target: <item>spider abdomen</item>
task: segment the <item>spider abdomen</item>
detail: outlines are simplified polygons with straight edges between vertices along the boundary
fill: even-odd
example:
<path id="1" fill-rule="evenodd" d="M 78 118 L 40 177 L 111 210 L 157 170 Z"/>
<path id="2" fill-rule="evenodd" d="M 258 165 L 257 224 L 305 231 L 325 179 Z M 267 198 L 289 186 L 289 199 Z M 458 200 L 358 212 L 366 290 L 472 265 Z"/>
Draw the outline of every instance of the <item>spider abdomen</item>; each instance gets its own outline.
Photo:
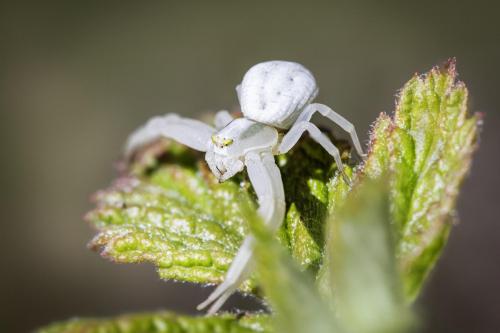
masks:
<path id="1" fill-rule="evenodd" d="M 318 90 L 315 79 L 309 70 L 297 63 L 284 61 L 270 61 L 257 64 L 247 71 L 239 88 L 239 96 L 242 112 L 246 118 L 275 127 L 283 129 L 289 129 L 300 113 L 300 111 L 316 97 Z"/>

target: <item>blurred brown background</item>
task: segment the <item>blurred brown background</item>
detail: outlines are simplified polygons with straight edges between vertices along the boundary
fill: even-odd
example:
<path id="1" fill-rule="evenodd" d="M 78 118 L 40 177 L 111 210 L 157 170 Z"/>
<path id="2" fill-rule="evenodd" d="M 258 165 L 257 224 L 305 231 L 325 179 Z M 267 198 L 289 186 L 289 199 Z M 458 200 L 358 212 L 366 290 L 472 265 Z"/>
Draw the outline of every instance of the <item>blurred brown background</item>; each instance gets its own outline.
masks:
<path id="1" fill-rule="evenodd" d="M 128 133 L 152 115 L 175 112 L 188 116 L 237 106 L 235 86 L 250 66 L 263 60 L 283 59 L 301 62 L 315 73 L 321 89 L 319 100 L 352 119 L 365 142 L 370 124 L 381 110 L 392 111 L 396 91 L 416 71 L 422 72 L 452 56 L 456 56 L 461 77 L 470 89 L 472 110 L 485 112 L 485 123 L 481 145 L 459 201 L 460 223 L 454 230 L 447 248 L 418 305 L 425 332 L 496 332 L 500 326 L 499 204 L 500 192 L 500 125 L 498 84 L 500 51 L 499 6 L 490 1 L 402 1 L 272 2 L 256 1 L 153 2 L 98 1 L 38 2 L 0 1 L 0 131 L 1 139 L 0 332 L 25 332 L 45 323 L 74 316 L 110 315 L 130 311 L 144 311 L 165 308 L 190 313 L 210 290 L 184 284 L 172 284 L 159 281 L 152 267 L 145 265 L 113 265 L 84 247 L 93 233 L 80 217 L 90 208 L 88 197 L 92 192 L 109 184 L 114 176 L 113 164 Z M 231 303 L 245 301 L 237 297 Z"/>

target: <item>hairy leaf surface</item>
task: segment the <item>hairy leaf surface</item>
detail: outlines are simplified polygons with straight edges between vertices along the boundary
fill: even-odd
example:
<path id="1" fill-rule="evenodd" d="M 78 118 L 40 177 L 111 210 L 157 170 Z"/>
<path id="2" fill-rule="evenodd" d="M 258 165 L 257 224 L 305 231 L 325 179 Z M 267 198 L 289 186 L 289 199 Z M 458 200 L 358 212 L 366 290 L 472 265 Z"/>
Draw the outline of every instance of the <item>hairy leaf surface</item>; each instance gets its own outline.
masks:
<path id="1" fill-rule="evenodd" d="M 256 208 L 255 196 L 245 172 L 220 185 L 208 170 L 201 154 L 196 153 L 176 143 L 166 140 L 161 140 L 138 154 L 132 163 L 117 181 L 109 189 L 95 193 L 96 208 L 85 217 L 99 232 L 90 243 L 90 247 L 99 251 L 105 257 L 119 263 L 131 263 L 148 262 L 154 264 L 161 278 L 200 283 L 220 283 L 248 230 L 248 220 L 242 212 L 242 205 L 248 204 Z M 333 161 L 317 144 L 305 139 L 302 144 L 287 154 L 277 158 L 283 176 L 288 210 L 285 221 L 278 236 L 303 268 L 316 271 L 322 261 L 323 233 L 323 222 L 327 213 L 328 188 L 324 185 L 337 169 Z M 255 284 L 252 280 L 247 280 L 240 289 L 247 292 L 254 290 Z"/>
<path id="2" fill-rule="evenodd" d="M 416 297 L 426 277 L 438 258 L 447 239 L 454 217 L 455 202 L 463 179 L 470 168 L 471 158 L 476 146 L 480 119 L 478 115 L 469 116 L 467 112 L 467 90 L 464 84 L 456 80 L 455 61 L 451 60 L 442 68 L 434 68 L 424 75 L 415 75 L 400 91 L 394 115 L 390 117 L 384 114 L 380 115 L 373 128 L 369 155 L 363 169 L 359 173 L 358 177 L 360 181 L 366 176 L 373 178 L 385 173 L 389 178 L 391 193 L 391 220 L 398 239 L 396 251 L 405 284 L 406 294 L 410 300 Z"/>
<path id="3" fill-rule="evenodd" d="M 39 329 L 37 333 L 262 333 L 269 332 L 269 319 L 266 315 L 245 316 L 238 319 L 234 316 L 230 315 L 225 315 L 213 317 L 197 317 L 181 316 L 165 312 L 159 313 L 145 314 L 123 315 L 115 318 L 95 319 L 78 318 L 55 324 Z"/>

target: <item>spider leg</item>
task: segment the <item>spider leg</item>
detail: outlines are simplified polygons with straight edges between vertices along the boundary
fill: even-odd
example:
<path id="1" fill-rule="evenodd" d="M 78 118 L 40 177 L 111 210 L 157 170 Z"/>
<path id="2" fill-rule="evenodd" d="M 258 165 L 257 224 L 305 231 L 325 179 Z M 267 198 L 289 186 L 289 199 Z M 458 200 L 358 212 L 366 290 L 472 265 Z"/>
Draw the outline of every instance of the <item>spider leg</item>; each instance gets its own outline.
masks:
<path id="1" fill-rule="evenodd" d="M 161 137 L 169 138 L 196 150 L 205 152 L 207 151 L 211 136 L 217 131 L 212 127 L 202 122 L 193 119 L 183 118 L 175 114 L 167 114 L 167 115 L 151 118 L 146 124 L 139 128 L 130 135 L 128 139 L 124 150 L 126 156 L 130 156 L 135 150 Z"/>
<path id="2" fill-rule="evenodd" d="M 350 180 L 345 173 L 338 148 L 337 148 L 325 134 L 321 132 L 317 126 L 313 124 L 308 121 L 297 121 L 287 133 L 283 138 L 279 146 L 278 151 L 279 154 L 283 154 L 289 151 L 298 141 L 301 137 L 305 131 L 308 131 L 312 139 L 319 143 L 334 159 L 337 165 L 338 170 L 340 171 L 346 183 L 350 184 Z"/>
<path id="3" fill-rule="evenodd" d="M 334 111 L 329 107 L 323 104 L 314 103 L 307 106 L 302 112 L 297 119 L 296 122 L 297 123 L 304 121 L 309 122 L 315 112 L 318 112 L 330 120 L 338 125 L 350 135 L 352 142 L 357 153 L 360 157 L 364 157 L 365 155 L 353 124 L 339 114 Z"/>
<path id="4" fill-rule="evenodd" d="M 220 130 L 226 126 L 234 119 L 230 114 L 229 112 L 225 110 L 221 110 L 216 113 L 214 121 L 216 129 L 219 130 Z"/>
<path id="5" fill-rule="evenodd" d="M 236 291 L 239 285 L 247 279 L 253 266 L 252 258 L 252 251 L 254 240 L 252 236 L 247 236 L 244 241 L 233 260 L 226 274 L 224 281 L 216 287 L 206 300 L 197 306 L 197 310 L 201 310 L 209 305 L 213 303 L 207 312 L 209 315 L 217 312 L 231 294 Z"/>
<path id="6" fill-rule="evenodd" d="M 260 155 L 256 153 L 249 153 L 246 157 L 245 162 L 250 180 L 258 198 L 259 207 L 258 212 L 263 219 L 265 224 L 274 232 L 282 223 L 285 213 L 285 200 L 282 180 L 280 172 L 271 153 L 264 153 Z M 249 277 L 253 267 L 253 263 L 252 259 L 254 240 L 253 236 L 249 235 L 245 239 L 234 259 L 226 275 L 224 282 L 219 285 L 206 300 L 197 307 L 200 310 L 213 303 L 208 312 L 209 315 L 217 312 L 230 295 L 237 289 L 239 285 Z"/>

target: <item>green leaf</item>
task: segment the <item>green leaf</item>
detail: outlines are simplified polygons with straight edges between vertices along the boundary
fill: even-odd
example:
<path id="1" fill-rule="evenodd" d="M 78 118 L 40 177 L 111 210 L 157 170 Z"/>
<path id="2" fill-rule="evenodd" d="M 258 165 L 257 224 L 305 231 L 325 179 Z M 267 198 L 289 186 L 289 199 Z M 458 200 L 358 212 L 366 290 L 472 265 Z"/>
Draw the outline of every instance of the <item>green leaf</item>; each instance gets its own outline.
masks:
<path id="1" fill-rule="evenodd" d="M 456 81 L 455 61 L 451 60 L 442 68 L 433 68 L 429 73 L 420 76 L 416 75 L 401 89 L 393 118 L 382 113 L 373 127 L 370 145 L 370 152 L 363 169 L 359 171 L 357 178 L 361 180 L 366 176 L 375 178 L 385 173 L 389 176 L 390 187 L 391 217 L 397 236 L 396 252 L 404 279 L 406 295 L 410 301 L 416 297 L 426 277 L 436 262 L 447 239 L 453 221 L 455 204 L 461 182 L 470 168 L 471 158 L 477 144 L 479 115 L 467 116 L 467 90 L 464 84 Z"/>
<path id="2" fill-rule="evenodd" d="M 255 208 L 255 196 L 244 172 L 222 184 L 218 184 L 205 166 L 203 156 L 172 142 L 162 140 L 142 151 L 118 181 L 111 188 L 96 194 L 96 208 L 86 217 L 99 232 L 89 245 L 101 251 L 104 256 L 118 262 L 149 262 L 154 264 L 162 278 L 202 283 L 220 283 L 230 263 L 248 230 L 249 219 L 242 212 L 245 205 Z M 449 234 L 460 184 L 470 167 L 471 156 L 476 146 L 479 117 L 467 115 L 467 91 L 463 83 L 456 81 L 455 63 L 451 60 L 444 69 L 435 68 L 425 75 L 413 77 L 400 92 L 395 113 L 392 117 L 382 113 L 373 126 L 368 157 L 362 166 L 354 169 L 345 164 L 346 172 L 352 176 L 355 187 L 371 178 L 377 178 L 384 174 L 389 184 L 390 219 L 395 235 L 395 250 L 399 268 L 403 277 L 405 294 L 409 301 L 416 297 L 426 277 L 438 258 Z M 286 218 L 277 236 L 303 271 L 308 271 L 317 276 L 318 285 L 325 295 L 331 294 L 329 262 L 323 256 L 325 243 L 324 225 L 327 215 L 341 208 L 349 196 L 350 189 L 336 174 L 336 167 L 330 156 L 315 143 L 305 138 L 289 153 L 276 158 L 283 176 L 287 208 Z M 241 286 L 241 290 L 251 292 L 256 290 L 256 280 L 248 280 Z M 349 157 L 346 143 L 336 141 L 345 160 Z"/>
<path id="3" fill-rule="evenodd" d="M 172 154 L 167 157 L 178 163 L 159 163 L 150 156 L 151 151 L 147 151 L 140 161 L 134 165 L 135 175 L 123 175 L 110 189 L 96 193 L 97 208 L 88 214 L 87 218 L 99 231 L 90 244 L 91 248 L 99 249 L 102 255 L 115 261 L 126 263 L 151 262 L 157 266 L 160 278 L 207 283 L 217 283 L 221 281 L 246 232 L 247 223 L 239 208 L 236 198 L 250 201 L 250 194 L 240 189 L 236 182 L 228 182 L 216 185 L 214 180 L 197 160 L 197 156 L 181 146 L 170 142 L 162 143 Z M 242 289 L 248 291 L 252 288 L 248 280 Z M 153 162 L 157 165 L 149 165 L 144 161 Z"/>
<path id="4" fill-rule="evenodd" d="M 249 204 L 255 208 L 255 196 L 244 172 L 220 185 L 208 170 L 202 155 L 168 140 L 160 140 L 137 154 L 134 161 L 121 176 L 109 189 L 98 192 L 94 197 L 96 208 L 85 217 L 99 232 L 88 245 L 115 262 L 126 263 L 148 262 L 155 265 L 161 278 L 201 283 L 220 283 L 223 279 L 227 269 L 247 232 L 248 220 L 242 212 L 242 205 Z M 321 264 L 324 241 L 323 225 L 327 212 L 328 187 L 324 185 L 336 171 L 336 166 L 328 154 L 310 140 L 305 140 L 288 154 L 277 158 L 283 176 L 288 210 L 285 221 L 279 233 L 280 239 L 303 268 L 315 272 Z M 255 282 L 249 279 L 239 288 L 244 292 L 255 292 Z M 348 158 L 347 145 L 339 141 L 339 145 L 344 151 L 343 158 Z M 299 159 L 302 163 L 293 163 Z"/>
<path id="5" fill-rule="evenodd" d="M 83 319 L 77 318 L 64 322 L 52 324 L 37 331 L 39 333 L 261 333 L 270 332 L 269 327 L 269 319 L 267 315 L 244 316 L 239 319 L 231 315 L 226 315 L 211 317 L 198 317 L 180 316 L 165 312 L 159 312 L 161 313 L 124 315 L 115 318 L 97 319 Z"/>
<path id="6" fill-rule="evenodd" d="M 381 180 L 376 182 L 365 181 L 350 192 L 346 201 L 332 216 L 329 222 L 329 240 L 327 246 L 329 256 L 331 284 L 334 292 L 335 309 L 341 323 L 349 332 L 371 333 L 404 332 L 408 327 L 410 316 L 404 299 L 400 276 L 394 254 L 395 247 L 390 220 L 388 193 L 384 184 Z"/>

